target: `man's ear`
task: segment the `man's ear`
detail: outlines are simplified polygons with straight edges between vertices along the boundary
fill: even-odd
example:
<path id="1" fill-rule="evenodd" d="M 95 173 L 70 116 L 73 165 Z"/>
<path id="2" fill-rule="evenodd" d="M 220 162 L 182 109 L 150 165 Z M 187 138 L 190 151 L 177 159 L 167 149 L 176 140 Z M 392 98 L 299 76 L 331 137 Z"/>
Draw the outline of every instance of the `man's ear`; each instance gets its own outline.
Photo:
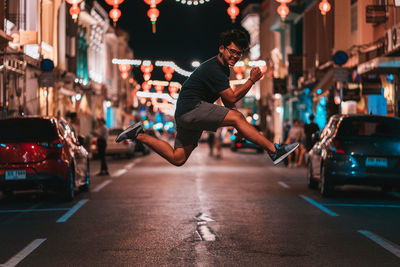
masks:
<path id="1" fill-rule="evenodd" d="M 220 45 L 219 49 L 219 53 L 221 57 L 224 51 L 224 46 L 222 45 Z"/>

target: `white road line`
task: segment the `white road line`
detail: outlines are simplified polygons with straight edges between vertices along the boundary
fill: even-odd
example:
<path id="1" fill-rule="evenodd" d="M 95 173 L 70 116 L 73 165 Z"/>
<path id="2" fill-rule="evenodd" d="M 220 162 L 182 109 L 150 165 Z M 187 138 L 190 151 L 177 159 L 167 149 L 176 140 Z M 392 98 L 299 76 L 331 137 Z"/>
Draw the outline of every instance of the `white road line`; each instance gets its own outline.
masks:
<path id="1" fill-rule="evenodd" d="M 365 230 L 358 230 L 358 232 L 370 239 L 382 247 L 389 251 L 396 256 L 400 258 L 400 247 L 396 244 L 392 243 L 392 242 L 381 237 L 369 231 Z"/>
<path id="2" fill-rule="evenodd" d="M 61 217 L 57 220 L 57 223 L 61 223 L 65 222 L 81 207 L 88 201 L 88 199 L 84 199 L 80 201 L 74 206 L 66 213 Z"/>
<path id="3" fill-rule="evenodd" d="M 285 183 L 281 181 L 279 181 L 278 184 L 285 188 L 290 188 L 290 186 Z"/>
<path id="4" fill-rule="evenodd" d="M 125 169 L 121 169 L 119 170 L 110 176 L 114 177 L 118 177 L 126 173 L 128 171 Z"/>
<path id="5" fill-rule="evenodd" d="M 300 195 L 301 199 L 302 198 L 311 204 L 320 209 L 331 216 L 339 216 L 338 214 L 324 207 L 322 204 L 318 203 L 310 198 L 303 195 Z"/>
<path id="6" fill-rule="evenodd" d="M 113 181 L 111 180 L 107 180 L 103 182 L 96 187 L 92 190 L 90 191 L 94 192 L 98 192 L 110 183 Z"/>
<path id="7" fill-rule="evenodd" d="M 33 212 L 41 212 L 58 211 L 62 211 L 69 210 L 69 208 L 50 208 L 46 209 L 32 209 L 10 210 L 0 210 L 0 213 L 16 213 Z"/>
<path id="8" fill-rule="evenodd" d="M 201 237 L 203 241 L 215 241 L 216 239 L 216 235 L 212 233 L 210 229 L 207 225 L 208 224 L 197 223 L 200 224 L 197 228 L 198 233 L 199 232 Z"/>
<path id="9" fill-rule="evenodd" d="M 33 241 L 22 250 L 18 253 L 15 255 L 5 263 L 0 266 L 5 267 L 14 267 L 38 247 L 47 239 L 36 239 Z"/>

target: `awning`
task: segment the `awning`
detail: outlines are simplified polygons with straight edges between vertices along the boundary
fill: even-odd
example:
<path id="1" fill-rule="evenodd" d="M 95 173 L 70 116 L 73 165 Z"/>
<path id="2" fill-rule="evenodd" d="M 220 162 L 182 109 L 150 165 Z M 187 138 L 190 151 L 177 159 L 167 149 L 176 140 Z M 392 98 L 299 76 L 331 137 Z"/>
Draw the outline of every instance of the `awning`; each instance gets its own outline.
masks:
<path id="1" fill-rule="evenodd" d="M 319 79 L 315 85 L 313 87 L 311 94 L 312 94 L 316 93 L 318 89 L 322 89 L 322 92 L 326 92 L 325 91 L 330 89 L 334 84 L 333 77 L 333 69 L 331 68 L 332 69 L 328 70 L 322 78 L 323 79 Z"/>
<path id="2" fill-rule="evenodd" d="M 391 73 L 398 72 L 400 68 L 400 57 L 378 57 L 376 58 L 371 60 L 364 63 L 358 65 L 357 69 L 357 73 L 361 75 L 361 74 L 376 73 Z"/>

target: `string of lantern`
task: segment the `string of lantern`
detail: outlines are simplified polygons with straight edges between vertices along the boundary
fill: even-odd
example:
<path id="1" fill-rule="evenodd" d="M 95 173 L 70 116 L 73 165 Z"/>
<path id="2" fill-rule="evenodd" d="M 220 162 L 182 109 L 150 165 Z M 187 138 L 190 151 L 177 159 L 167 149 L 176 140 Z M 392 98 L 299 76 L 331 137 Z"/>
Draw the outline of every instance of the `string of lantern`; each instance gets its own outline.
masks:
<path id="1" fill-rule="evenodd" d="M 119 59 L 115 58 L 112 60 L 112 64 L 121 65 L 127 65 L 125 64 L 136 66 L 140 66 L 143 73 L 148 73 L 152 71 L 153 67 L 150 60 L 128 59 Z M 175 71 L 179 74 L 186 77 L 190 76 L 192 72 L 184 70 L 178 66 L 172 61 L 164 61 L 156 60 L 154 65 L 158 67 L 162 67 L 165 74 L 167 77 L 167 73 L 171 73 L 171 75 Z M 261 67 L 265 67 L 267 63 L 263 60 L 258 60 L 256 61 L 250 61 L 246 64 L 250 67 L 256 66 Z M 236 72 L 236 66 L 245 66 L 244 61 L 238 61 L 234 67 L 234 71 Z M 166 80 L 170 80 L 169 76 L 168 74 L 168 78 L 166 77 Z M 166 69 L 169 71 L 167 72 L 164 70 Z M 170 67 L 171 69 L 165 67 Z M 149 77 L 147 80 L 151 78 Z"/>
<path id="2" fill-rule="evenodd" d="M 121 15 L 121 12 L 118 7 L 125 0 L 105 0 L 105 2 L 109 5 L 113 7 L 110 11 L 109 14 L 110 18 L 113 20 L 114 28 L 116 25 L 116 23 Z"/>
<path id="3" fill-rule="evenodd" d="M 277 12 L 280 16 L 282 21 L 286 21 L 285 20 L 288 15 L 290 11 L 288 6 L 287 5 L 287 4 L 293 1 L 291 0 L 274 0 L 279 3 L 281 3 L 280 4 L 277 9 Z M 321 0 L 321 1 L 318 6 L 320 10 L 322 15 L 324 16 L 331 10 L 331 6 L 328 0 Z M 225 1 L 229 1 L 230 0 L 225 0 Z"/>
<path id="4" fill-rule="evenodd" d="M 204 4 L 205 3 L 210 2 L 210 0 L 176 0 L 176 2 L 178 2 L 182 4 L 185 4 L 189 6 L 193 5 L 196 6 L 200 4 Z"/>
<path id="5" fill-rule="evenodd" d="M 163 1 L 161 0 L 144 0 L 144 2 L 150 6 L 150 8 L 147 13 L 148 17 L 149 17 L 152 24 L 152 31 L 154 35 L 156 32 L 156 24 L 157 18 L 158 18 L 160 13 L 158 9 L 157 10 L 156 5 L 160 4 Z"/>

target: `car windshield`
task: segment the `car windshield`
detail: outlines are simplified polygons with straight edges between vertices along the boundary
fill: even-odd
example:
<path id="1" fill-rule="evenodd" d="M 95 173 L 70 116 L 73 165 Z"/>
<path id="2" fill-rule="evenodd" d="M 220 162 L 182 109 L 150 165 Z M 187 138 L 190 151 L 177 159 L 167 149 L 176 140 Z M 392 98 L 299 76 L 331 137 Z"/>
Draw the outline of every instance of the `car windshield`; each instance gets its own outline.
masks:
<path id="1" fill-rule="evenodd" d="M 7 119 L 5 120 L 0 120 L 0 142 L 33 142 L 50 141 L 56 139 L 57 137 L 56 129 L 52 124 L 50 120 L 38 119 Z"/>
<path id="2" fill-rule="evenodd" d="M 394 118 L 384 117 L 365 117 L 363 118 L 349 118 L 343 119 L 342 123 L 340 124 L 337 136 L 354 136 L 377 137 L 400 137 L 400 120 Z"/>

